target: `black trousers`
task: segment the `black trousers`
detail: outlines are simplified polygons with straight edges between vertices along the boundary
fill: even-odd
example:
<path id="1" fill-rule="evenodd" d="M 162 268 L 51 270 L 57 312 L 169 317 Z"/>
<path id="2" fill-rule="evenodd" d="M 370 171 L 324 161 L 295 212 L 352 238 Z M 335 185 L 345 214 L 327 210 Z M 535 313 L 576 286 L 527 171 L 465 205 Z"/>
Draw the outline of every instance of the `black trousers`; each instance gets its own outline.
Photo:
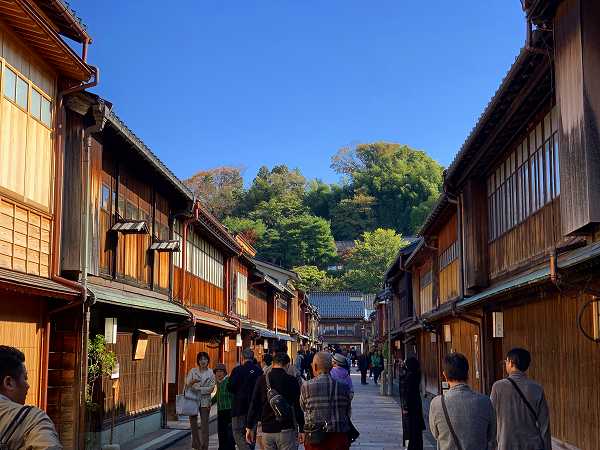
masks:
<path id="1" fill-rule="evenodd" d="M 361 384 L 366 384 L 367 382 L 367 369 L 363 369 L 365 370 L 361 370 Z"/>
<path id="2" fill-rule="evenodd" d="M 218 416 L 217 418 L 219 450 L 235 450 L 235 443 L 232 430 L 231 410 L 225 410 L 223 411 L 218 411 Z"/>
<path id="3" fill-rule="evenodd" d="M 409 441 L 408 449 L 406 450 L 423 450 L 423 436 L 422 432 L 418 432 L 420 433 L 414 433 L 414 436 L 411 435 Z"/>
<path id="4" fill-rule="evenodd" d="M 374 381 L 376 383 L 377 383 L 382 372 L 382 368 L 378 367 L 374 368 L 373 367 Z"/>

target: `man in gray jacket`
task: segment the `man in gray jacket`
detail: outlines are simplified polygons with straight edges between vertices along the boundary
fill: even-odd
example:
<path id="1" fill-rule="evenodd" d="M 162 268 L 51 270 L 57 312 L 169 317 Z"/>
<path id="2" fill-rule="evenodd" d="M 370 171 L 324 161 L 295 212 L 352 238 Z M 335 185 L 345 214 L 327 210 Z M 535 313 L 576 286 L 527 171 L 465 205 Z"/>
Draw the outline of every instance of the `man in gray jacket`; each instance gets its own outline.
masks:
<path id="1" fill-rule="evenodd" d="M 505 365 L 508 378 L 495 382 L 492 388 L 491 399 L 496 412 L 498 436 L 498 450 L 552 450 L 548 407 L 542 387 L 534 381 L 529 379 L 525 373 L 529 367 L 531 360 L 530 352 L 521 348 L 513 348 L 506 356 Z"/>
<path id="2" fill-rule="evenodd" d="M 431 403 L 429 418 L 430 429 L 438 444 L 438 450 L 494 450 L 496 446 L 496 420 L 492 403 L 488 397 L 475 392 L 467 385 L 469 365 L 465 356 L 459 353 L 450 353 L 443 359 L 443 375 L 450 387 L 448 392 L 433 399 Z"/>

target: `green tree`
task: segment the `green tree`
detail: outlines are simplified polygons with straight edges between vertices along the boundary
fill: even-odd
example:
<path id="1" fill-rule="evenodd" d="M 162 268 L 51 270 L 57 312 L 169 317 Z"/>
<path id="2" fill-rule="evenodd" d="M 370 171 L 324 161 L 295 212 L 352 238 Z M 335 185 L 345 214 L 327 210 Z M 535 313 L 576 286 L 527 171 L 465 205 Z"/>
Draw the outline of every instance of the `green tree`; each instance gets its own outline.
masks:
<path id="1" fill-rule="evenodd" d="M 277 228 L 284 219 L 289 217 L 301 215 L 308 213 L 308 209 L 304 205 L 301 198 L 289 192 L 273 197 L 267 201 L 261 201 L 247 216 L 254 220 L 261 220 L 268 228 Z"/>
<path id="2" fill-rule="evenodd" d="M 297 283 L 297 287 L 307 292 L 314 291 L 338 291 L 342 289 L 341 279 L 330 275 L 325 270 L 321 270 L 316 266 L 301 266 L 293 268 L 293 271 L 297 273 L 300 279 Z"/>
<path id="3" fill-rule="evenodd" d="M 364 232 L 347 258 L 345 266 L 345 271 L 342 277 L 342 284 L 345 289 L 358 291 L 366 293 L 377 293 L 382 287 L 384 273 L 395 258 L 400 249 L 409 243 L 403 239 L 402 234 L 397 234 L 394 230 L 379 228 L 371 232 Z"/>
<path id="4" fill-rule="evenodd" d="M 425 221 L 435 205 L 437 203 L 439 196 L 431 196 L 431 197 L 416 207 L 411 210 L 410 217 L 411 228 L 416 231 L 418 231 Z"/>
<path id="5" fill-rule="evenodd" d="M 359 236 L 365 231 L 372 231 L 375 227 L 374 207 L 376 203 L 375 198 L 358 192 L 354 197 L 341 200 L 333 210 L 331 222 L 332 222 L 332 231 L 336 240 L 351 240 Z"/>
<path id="6" fill-rule="evenodd" d="M 326 219 L 330 220 L 332 215 L 332 211 L 339 202 L 344 198 L 352 194 L 347 186 L 341 186 L 337 184 L 327 184 L 317 178 L 308 182 L 304 197 L 304 205 L 309 208 L 312 214 Z"/>
<path id="7" fill-rule="evenodd" d="M 312 266 L 305 265 L 303 266 L 298 266 L 291 269 L 299 276 L 299 280 L 296 284 L 298 288 L 306 292 L 318 288 L 323 282 L 327 275 L 326 271 L 320 269 L 316 266 L 312 265 Z"/>
<path id="8" fill-rule="evenodd" d="M 284 218 L 273 228 L 268 230 L 264 238 L 259 243 L 257 248 L 261 256 L 285 267 L 289 267 L 305 265 L 315 265 L 319 267 L 324 267 L 337 256 L 335 244 L 329 222 L 321 218 L 308 214 L 300 214 Z"/>
<path id="9" fill-rule="evenodd" d="M 266 226 L 260 219 L 242 218 L 230 216 L 224 219 L 223 223 L 229 230 L 233 234 L 240 234 L 252 245 L 261 240 L 265 234 L 267 230 Z"/>
<path id="10" fill-rule="evenodd" d="M 331 167 L 338 173 L 347 176 L 354 191 L 373 197 L 376 201 L 374 208 L 377 226 L 396 230 L 401 233 L 408 234 L 416 232 L 415 225 L 411 219 L 414 210 L 432 197 L 437 197 L 441 191 L 442 181 L 442 167 L 422 151 L 415 150 L 405 145 L 383 142 L 377 142 L 369 144 L 362 144 L 353 149 L 347 148 L 341 149 L 332 159 Z"/>
<path id="11" fill-rule="evenodd" d="M 221 220 L 233 212 L 241 198 L 243 193 L 243 179 L 240 168 L 224 166 L 198 172 L 184 182 L 207 208 L 211 213 Z"/>
<path id="12" fill-rule="evenodd" d="M 245 194 L 238 208 L 238 215 L 242 215 L 254 210 L 261 202 L 267 202 L 274 198 L 289 194 L 298 198 L 302 199 L 305 190 L 306 180 L 298 169 L 291 170 L 285 165 L 278 165 L 269 170 L 266 166 L 262 166 L 259 170 L 250 187 Z"/>

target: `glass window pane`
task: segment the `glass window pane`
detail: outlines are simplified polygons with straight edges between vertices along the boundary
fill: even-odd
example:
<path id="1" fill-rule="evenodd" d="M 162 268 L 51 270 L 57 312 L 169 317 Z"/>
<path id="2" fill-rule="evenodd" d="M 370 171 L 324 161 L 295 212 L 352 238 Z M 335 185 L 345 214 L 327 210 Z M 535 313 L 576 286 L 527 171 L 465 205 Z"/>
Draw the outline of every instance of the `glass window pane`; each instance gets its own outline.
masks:
<path id="1" fill-rule="evenodd" d="M 34 89 L 32 89 L 31 94 L 31 106 L 30 111 L 33 117 L 39 120 L 41 117 L 41 95 Z"/>
<path id="2" fill-rule="evenodd" d="M 16 102 L 21 108 L 27 109 L 28 105 L 28 92 L 29 86 L 26 81 L 19 77 L 16 83 Z"/>
<path id="3" fill-rule="evenodd" d="M 52 118 L 51 109 L 51 102 L 46 99 L 47 98 L 42 98 L 41 109 L 41 120 L 46 126 L 50 127 L 51 125 L 51 116 Z"/>
<path id="4" fill-rule="evenodd" d="M 17 75 L 12 70 L 5 66 L 3 75 L 4 77 L 3 84 L 4 82 L 4 95 L 8 98 L 14 101 L 15 99 L 15 94 Z"/>

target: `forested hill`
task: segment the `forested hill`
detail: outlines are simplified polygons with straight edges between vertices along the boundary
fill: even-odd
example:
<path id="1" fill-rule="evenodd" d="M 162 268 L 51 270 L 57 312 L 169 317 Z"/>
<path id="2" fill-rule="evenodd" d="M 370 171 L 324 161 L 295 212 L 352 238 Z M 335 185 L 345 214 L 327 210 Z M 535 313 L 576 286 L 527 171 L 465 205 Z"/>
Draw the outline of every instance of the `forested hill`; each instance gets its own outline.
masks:
<path id="1" fill-rule="evenodd" d="M 413 235 L 423 222 L 440 193 L 442 182 L 442 167 L 425 153 L 400 144 L 378 142 L 340 150 L 331 158 L 331 167 L 340 175 L 341 183 L 328 184 L 316 179 L 307 179 L 299 170 L 280 165 L 271 168 L 261 167 L 249 188 L 245 188 L 241 169 L 233 167 L 221 167 L 200 172 L 185 181 L 211 212 L 234 233 L 242 233 L 257 248 L 260 257 L 300 272 L 303 288 L 336 289 L 349 289 L 371 292 L 378 290 L 383 272 L 405 242 L 402 237 Z M 356 247 L 340 262 L 334 241 L 356 241 Z M 330 266 L 342 266 L 343 270 L 325 272 Z"/>

